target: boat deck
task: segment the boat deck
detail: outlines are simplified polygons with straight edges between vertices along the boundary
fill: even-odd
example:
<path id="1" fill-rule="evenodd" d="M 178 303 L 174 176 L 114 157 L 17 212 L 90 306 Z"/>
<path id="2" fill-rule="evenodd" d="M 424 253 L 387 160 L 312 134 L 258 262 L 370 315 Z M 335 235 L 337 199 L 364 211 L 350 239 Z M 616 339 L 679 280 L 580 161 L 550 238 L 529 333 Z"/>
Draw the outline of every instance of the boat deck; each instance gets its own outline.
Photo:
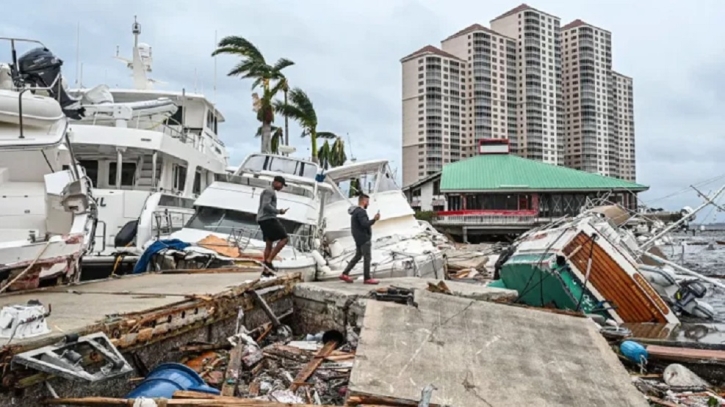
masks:
<path id="1" fill-rule="evenodd" d="M 70 333 L 81 333 L 89 327 L 123 316 L 148 312 L 182 303 L 200 299 L 207 300 L 240 286 L 254 283 L 260 276 L 259 272 L 246 270 L 239 272 L 184 274 L 144 274 L 91 282 L 70 286 L 54 287 L 22 293 L 0 296 L 0 307 L 25 304 L 30 300 L 38 300 L 47 308 L 52 309 L 47 321 L 50 333 L 42 336 L 20 339 L 15 337 L 11 341 L 13 345 L 20 345 L 64 336 Z M 0 343 L 6 344 L 8 339 L 1 338 Z"/>

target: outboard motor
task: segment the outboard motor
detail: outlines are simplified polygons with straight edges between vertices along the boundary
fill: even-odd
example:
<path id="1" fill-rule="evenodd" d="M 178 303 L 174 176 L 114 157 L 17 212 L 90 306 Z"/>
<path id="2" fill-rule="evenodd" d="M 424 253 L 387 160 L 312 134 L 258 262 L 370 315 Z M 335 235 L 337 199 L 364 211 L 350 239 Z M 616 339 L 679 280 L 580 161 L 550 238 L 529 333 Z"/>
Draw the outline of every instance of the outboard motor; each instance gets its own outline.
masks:
<path id="1" fill-rule="evenodd" d="M 62 61 L 46 48 L 42 47 L 38 47 L 27 52 L 20 57 L 17 62 L 17 66 L 13 67 L 17 76 L 21 83 L 17 84 L 19 88 L 28 85 L 43 88 L 49 88 L 50 96 L 59 101 L 62 109 L 67 117 L 77 120 L 83 118 L 84 110 L 76 100 L 70 97 L 62 86 L 61 75 L 61 71 Z"/>

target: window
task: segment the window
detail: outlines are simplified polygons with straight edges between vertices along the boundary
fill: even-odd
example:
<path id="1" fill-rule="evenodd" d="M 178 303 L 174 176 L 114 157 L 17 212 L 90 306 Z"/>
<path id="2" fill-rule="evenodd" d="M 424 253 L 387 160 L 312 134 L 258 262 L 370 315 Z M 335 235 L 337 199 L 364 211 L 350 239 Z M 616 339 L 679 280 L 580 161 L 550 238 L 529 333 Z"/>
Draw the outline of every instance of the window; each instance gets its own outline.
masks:
<path id="1" fill-rule="evenodd" d="M 87 177 L 91 180 L 93 187 L 98 187 L 98 161 L 94 160 L 80 160 L 79 163 L 85 170 Z M 115 186 L 115 173 L 113 183 Z M 115 172 L 115 165 L 114 170 Z"/>
<path id="2" fill-rule="evenodd" d="M 134 186 L 134 181 L 136 169 L 136 163 L 130 162 L 122 162 L 121 177 L 121 186 Z M 109 163 L 109 169 L 108 184 L 114 186 L 116 185 L 117 163 L 114 161 Z M 97 166 L 96 169 L 97 172 Z"/>
<path id="3" fill-rule="evenodd" d="M 198 195 L 201 193 L 201 179 L 202 174 L 201 170 L 197 169 L 195 175 L 192 193 Z"/>
<path id="4" fill-rule="evenodd" d="M 187 174 L 187 168 L 183 166 L 177 165 L 175 164 L 173 167 L 172 177 L 173 181 L 173 187 L 175 190 L 182 191 L 184 190 Z"/>

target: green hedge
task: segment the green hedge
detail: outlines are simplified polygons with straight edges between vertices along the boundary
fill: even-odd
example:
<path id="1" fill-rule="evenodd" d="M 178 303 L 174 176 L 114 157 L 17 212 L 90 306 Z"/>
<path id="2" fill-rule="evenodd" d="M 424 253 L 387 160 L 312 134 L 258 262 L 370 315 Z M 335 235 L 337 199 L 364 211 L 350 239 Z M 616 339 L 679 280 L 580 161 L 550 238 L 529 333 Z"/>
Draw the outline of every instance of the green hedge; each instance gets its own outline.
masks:
<path id="1" fill-rule="evenodd" d="M 434 211 L 417 211 L 415 214 L 416 219 L 430 222 L 431 221 L 437 217 L 437 213 Z"/>

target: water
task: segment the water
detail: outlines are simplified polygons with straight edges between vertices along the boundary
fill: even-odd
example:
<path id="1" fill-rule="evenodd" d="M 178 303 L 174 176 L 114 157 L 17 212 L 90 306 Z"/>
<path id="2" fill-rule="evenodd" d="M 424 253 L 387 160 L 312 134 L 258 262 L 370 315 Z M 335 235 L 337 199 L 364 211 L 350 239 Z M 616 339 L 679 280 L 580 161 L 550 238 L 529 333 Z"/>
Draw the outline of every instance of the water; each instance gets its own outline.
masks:
<path id="1" fill-rule="evenodd" d="M 725 349 L 725 289 L 706 283 L 708 290 L 703 300 L 712 305 L 716 313 L 714 321 L 705 323 L 700 320 L 681 317 L 682 325 L 678 326 L 659 324 L 626 324 L 633 332 L 635 337 L 643 337 L 660 340 L 698 343 L 708 347 L 713 347 Z M 683 233 L 673 235 L 673 240 L 688 242 L 685 246 L 678 244 L 659 247 L 670 260 L 686 267 L 691 270 L 716 279 L 721 279 L 725 285 L 725 245 L 715 243 L 719 241 L 725 242 L 725 231 L 699 233 L 695 236 Z"/>

